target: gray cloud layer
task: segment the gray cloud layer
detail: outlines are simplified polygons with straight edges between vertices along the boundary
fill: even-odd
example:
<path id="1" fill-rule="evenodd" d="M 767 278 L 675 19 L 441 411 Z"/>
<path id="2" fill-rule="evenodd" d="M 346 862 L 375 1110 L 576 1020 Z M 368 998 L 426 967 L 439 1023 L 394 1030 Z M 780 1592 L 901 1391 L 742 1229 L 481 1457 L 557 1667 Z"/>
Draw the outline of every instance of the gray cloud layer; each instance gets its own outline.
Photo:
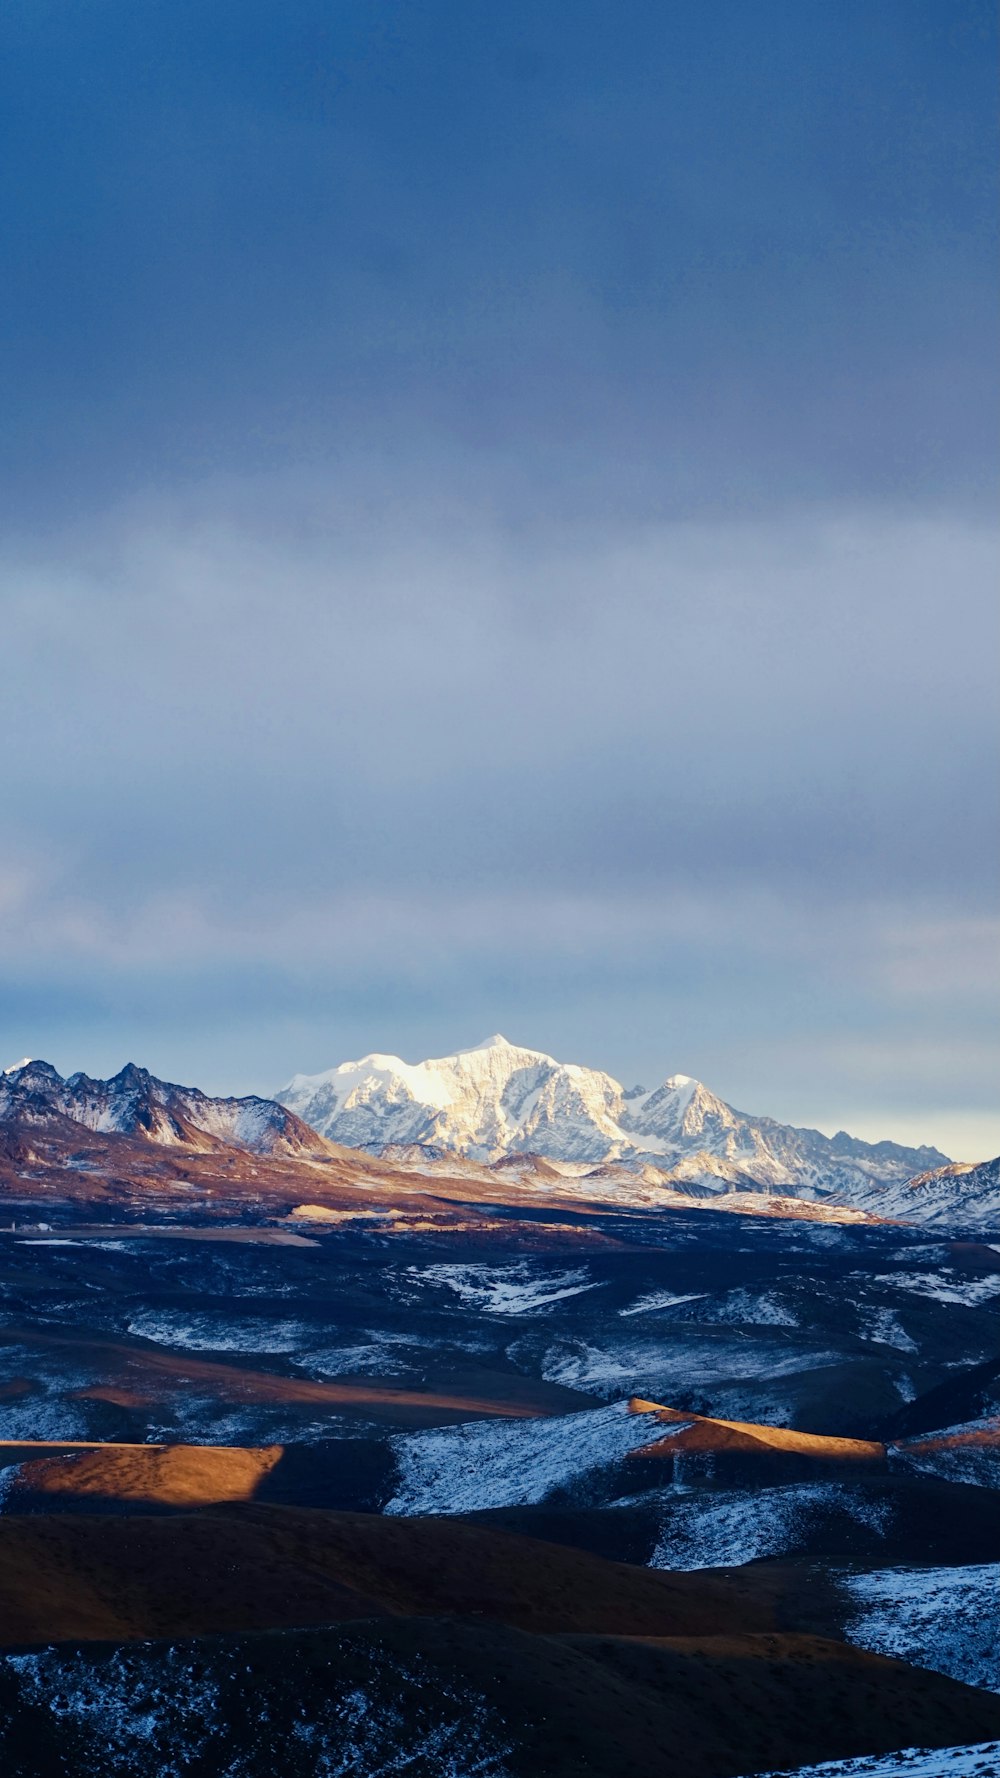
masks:
<path id="1" fill-rule="evenodd" d="M 977 1153 L 1000 1146 L 994 1111 L 996 914 L 995 477 L 995 9 L 985 0 L 713 0 L 712 7 L 576 0 L 470 7 L 465 0 L 311 0 L 54 7 L 39 0 L 0 19 L 0 211 L 9 266 L 0 538 L 0 1042 L 98 1071 L 134 1057 L 211 1087 L 257 1087 L 372 1047 L 440 1053 L 495 1029 L 635 1079 L 683 1068 L 749 1108 Z"/>
<path id="2" fill-rule="evenodd" d="M 154 1044 L 214 1081 L 273 1085 L 282 1072 L 372 1044 L 442 1049 L 507 1019 L 519 1034 L 635 1074 L 695 1064 L 731 1094 L 801 1116 L 912 1119 L 936 1086 L 940 1112 L 986 1113 L 992 1014 L 985 987 L 993 936 L 992 577 L 997 538 L 972 520 L 819 513 L 782 521 L 509 529 L 410 499 L 373 529 L 363 509 L 298 486 L 288 527 L 289 487 L 258 483 L 128 510 L 68 540 L 61 559 L 8 562 L 5 628 L 12 683 L 4 712 L 9 773 L 4 966 L 12 983 L 49 980 L 69 1032 L 107 1024 L 100 1054 L 118 1054 L 111 1030 Z"/>

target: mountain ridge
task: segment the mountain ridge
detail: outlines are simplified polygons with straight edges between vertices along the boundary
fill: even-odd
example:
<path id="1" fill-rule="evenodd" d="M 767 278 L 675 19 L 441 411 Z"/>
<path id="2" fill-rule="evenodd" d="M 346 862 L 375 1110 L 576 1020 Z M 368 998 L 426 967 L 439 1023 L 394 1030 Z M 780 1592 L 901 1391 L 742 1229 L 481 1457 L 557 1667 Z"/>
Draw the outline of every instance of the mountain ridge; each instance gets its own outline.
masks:
<path id="1" fill-rule="evenodd" d="M 135 1136 L 158 1145 L 192 1147 L 202 1152 L 231 1147 L 253 1154 L 292 1157 L 327 1149 L 325 1140 L 287 1108 L 259 1096 L 213 1098 L 197 1089 L 162 1081 L 134 1063 L 128 1063 L 114 1076 L 102 1081 L 78 1071 L 64 1079 L 52 1065 L 42 1060 L 28 1059 L 0 1073 L 0 1124 L 20 1130 L 51 1129 L 60 1124 L 76 1125 L 94 1133 Z"/>
<path id="2" fill-rule="evenodd" d="M 450 1151 L 475 1161 L 495 1163 L 516 1155 L 536 1154 L 560 1164 L 655 1166 L 666 1180 L 711 1191 L 754 1188 L 822 1197 L 850 1194 L 848 1202 L 949 1165 L 947 1157 L 932 1147 L 909 1148 L 892 1142 L 867 1143 L 841 1130 L 834 1136 L 737 1111 L 691 1075 L 671 1074 L 656 1088 L 626 1087 L 604 1071 L 563 1063 L 545 1053 L 514 1045 L 497 1033 L 477 1046 L 415 1064 L 379 1052 L 314 1075 L 295 1075 L 274 1097 L 330 1140 L 380 1153 L 403 1145 Z"/>
<path id="3" fill-rule="evenodd" d="M 369 1194 L 376 1180 L 386 1200 L 427 1188 L 462 1193 L 463 1181 L 492 1197 L 508 1180 L 513 1202 L 545 1192 L 646 1207 L 687 1199 L 724 1210 L 744 1206 L 753 1213 L 886 1219 L 940 1226 L 992 1223 L 1000 1216 L 1000 1161 L 953 1163 L 934 1149 L 861 1141 L 841 1131 L 832 1137 L 737 1111 L 691 1076 L 675 1074 L 653 1089 L 625 1088 L 611 1076 L 494 1038 L 477 1047 L 416 1065 L 379 1053 L 314 1076 L 297 1075 L 276 1097 L 217 1097 L 159 1079 L 131 1062 L 107 1081 L 78 1072 L 64 1078 L 47 1062 L 29 1059 L 0 1072 L 0 1164 L 9 1183 L 33 1192 L 48 1173 L 75 1197 L 144 1193 L 167 1181 L 171 1191 L 190 1191 L 196 1178 L 208 1195 L 235 1206 L 247 1195 L 293 1204 L 320 1202 L 325 1191 Z M 311 1174 L 319 1164 L 324 1181 L 295 1184 L 304 1165 Z"/>

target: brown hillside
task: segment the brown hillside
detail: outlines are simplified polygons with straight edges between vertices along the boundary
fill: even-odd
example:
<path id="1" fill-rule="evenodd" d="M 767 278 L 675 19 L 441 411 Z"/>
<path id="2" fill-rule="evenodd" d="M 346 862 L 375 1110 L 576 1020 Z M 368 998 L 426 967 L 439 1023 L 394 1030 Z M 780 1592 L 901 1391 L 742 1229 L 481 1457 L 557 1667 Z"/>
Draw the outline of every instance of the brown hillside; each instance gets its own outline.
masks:
<path id="1" fill-rule="evenodd" d="M 1000 1698 L 824 1638 L 796 1634 L 636 1640 L 568 1636 L 563 1643 L 593 1662 L 590 1675 L 581 1674 L 588 1688 L 590 1721 L 567 1723 L 567 1734 L 586 1732 L 586 1745 L 577 1739 L 578 1771 L 606 1772 L 609 1778 L 667 1778 L 724 1778 L 760 1771 L 793 1771 L 803 1764 L 892 1750 L 905 1745 L 940 1746 L 996 1737 Z M 628 1692 L 632 1715 L 616 1758 L 614 1722 L 600 1693 L 615 1682 Z M 640 1720 L 648 1734 L 637 1733 Z"/>
<path id="2" fill-rule="evenodd" d="M 883 1444 L 872 1441 L 817 1435 L 762 1424 L 721 1420 L 670 1408 L 638 1397 L 629 1402 L 630 1411 L 649 1415 L 660 1424 L 677 1426 L 678 1430 L 631 1453 L 633 1457 L 672 1457 L 682 1452 L 703 1453 L 727 1451 L 749 1453 L 786 1452 L 823 1461 L 868 1462 L 884 1460 L 887 1451 Z"/>
<path id="3" fill-rule="evenodd" d="M 127 1505 L 193 1506 L 251 1500 L 263 1479 L 275 1468 L 284 1453 L 281 1445 L 259 1448 L 188 1446 L 103 1445 L 93 1448 L 66 1448 L 57 1454 L 31 1455 L 19 1464 L 11 1490 L 15 1510 L 18 1493 L 100 1499 Z M 8 1454 L 0 1448 L 0 1459 Z"/>
<path id="4" fill-rule="evenodd" d="M 202 1645 L 204 1663 L 229 1666 L 257 1696 L 265 1673 L 300 1697 L 328 1689 L 330 1672 L 371 1674 L 370 1656 L 419 1664 L 433 1689 L 470 1685 L 510 1728 L 512 1769 L 521 1778 L 722 1778 L 914 1744 L 941 1746 L 1000 1736 L 1000 1699 L 811 1632 L 808 1616 L 823 1590 L 812 1571 L 767 1563 L 732 1573 L 663 1574 L 447 1519 L 388 1519 L 371 1515 L 254 1507 L 170 1516 L 0 1518 L 0 1642 L 9 1647 L 61 1641 L 173 1639 L 213 1632 L 290 1631 Z"/>
<path id="5" fill-rule="evenodd" d="M 481 1371 L 469 1389 L 410 1389 L 393 1382 L 366 1378 L 322 1380 L 255 1368 L 189 1351 L 178 1353 L 142 1340 L 75 1334 L 33 1327 L 28 1332 L 13 1324 L 0 1331 L 0 1344 L 21 1345 L 27 1336 L 34 1346 L 72 1354 L 75 1360 L 92 1365 L 101 1377 L 98 1399 L 107 1399 L 107 1387 L 123 1390 L 132 1401 L 151 1403 L 195 1384 L 201 1393 L 229 1402 L 313 1406 L 341 1412 L 357 1411 L 367 1418 L 402 1425 L 440 1424 L 479 1417 L 523 1418 L 566 1411 L 580 1403 L 576 1393 L 543 1380 Z M 78 1392 L 85 1397 L 96 1392 L 93 1386 Z"/>
<path id="6" fill-rule="evenodd" d="M 755 1597 L 738 1577 L 667 1574 L 603 1560 L 579 1551 L 444 1519 L 400 1519 L 361 1514 L 259 1506 L 175 1517 L 44 1515 L 0 1518 L 0 1644 L 84 1638 L 122 1639 L 300 1626 L 380 1614 L 470 1614 L 537 1631 L 575 1631 L 654 1636 L 758 1631 L 775 1627 L 779 1614 L 771 1596 Z"/>
<path id="7" fill-rule="evenodd" d="M 981 1424 L 938 1431 L 901 1441 L 894 1449 L 916 1455 L 950 1451 L 976 1450 L 1000 1452 L 1000 1417 L 985 1419 Z"/>
<path id="8" fill-rule="evenodd" d="M 480 1618 L 389 1618 L 367 1625 L 346 1625 L 332 1635 L 294 1638 L 297 1697 L 314 1672 L 324 1687 L 331 1669 L 344 1674 L 362 1651 L 374 1649 L 426 1674 L 430 1689 L 445 1694 L 457 1685 L 483 1697 L 509 1730 L 510 1755 L 503 1765 L 519 1778 L 737 1778 L 754 1771 L 791 1772 L 806 1762 L 893 1750 L 917 1740 L 930 1748 L 997 1736 L 1000 1699 L 939 1676 L 816 1637 L 770 1635 L 649 1641 L 612 1636 L 532 1635 Z M 250 1657 L 255 1688 L 260 1686 L 259 1639 Z M 270 1638 L 272 1661 L 281 1647 Z"/>

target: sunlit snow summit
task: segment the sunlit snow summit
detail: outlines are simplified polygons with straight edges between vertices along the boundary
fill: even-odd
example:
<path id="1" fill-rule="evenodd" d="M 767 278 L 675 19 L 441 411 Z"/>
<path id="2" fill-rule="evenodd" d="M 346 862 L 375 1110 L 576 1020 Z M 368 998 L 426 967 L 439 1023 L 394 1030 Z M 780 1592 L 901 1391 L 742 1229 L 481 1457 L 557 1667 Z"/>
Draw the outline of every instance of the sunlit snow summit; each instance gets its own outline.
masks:
<path id="1" fill-rule="evenodd" d="M 511 1044 L 498 1034 L 479 1045 L 446 1057 L 410 1064 L 393 1055 L 373 1054 L 316 1075 L 296 1075 L 275 1097 L 321 1134 L 336 1142 L 380 1152 L 403 1145 L 450 1151 L 487 1163 L 529 1153 L 566 1163 L 650 1165 L 676 1181 L 718 1190 L 752 1187 L 823 1195 L 906 1182 L 917 1172 L 940 1166 L 947 1158 L 931 1147 L 908 1148 L 889 1142 L 870 1144 L 840 1133 L 833 1137 L 737 1112 L 695 1079 L 675 1073 L 654 1089 L 625 1088 L 610 1075 Z"/>

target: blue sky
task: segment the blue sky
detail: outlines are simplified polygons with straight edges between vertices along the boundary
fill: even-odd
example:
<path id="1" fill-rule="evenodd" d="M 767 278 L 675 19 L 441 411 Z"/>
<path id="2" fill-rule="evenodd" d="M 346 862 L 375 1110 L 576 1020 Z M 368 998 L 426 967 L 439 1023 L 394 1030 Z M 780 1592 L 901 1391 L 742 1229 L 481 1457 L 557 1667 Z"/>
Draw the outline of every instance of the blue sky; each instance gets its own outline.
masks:
<path id="1" fill-rule="evenodd" d="M 322 4 L 32 3 L 9 6 L 3 22 L 0 183 L 4 249 L 0 911 L 0 1032 L 7 1051 L 106 1072 L 130 1057 L 213 1089 L 258 1089 L 372 1048 L 440 1054 L 494 1031 L 647 1083 L 675 1069 L 698 1074 L 736 1104 L 797 1121 L 931 1141 L 962 1156 L 997 1150 L 996 446 L 995 9 L 976 0 L 713 0 L 713 4 Z"/>

